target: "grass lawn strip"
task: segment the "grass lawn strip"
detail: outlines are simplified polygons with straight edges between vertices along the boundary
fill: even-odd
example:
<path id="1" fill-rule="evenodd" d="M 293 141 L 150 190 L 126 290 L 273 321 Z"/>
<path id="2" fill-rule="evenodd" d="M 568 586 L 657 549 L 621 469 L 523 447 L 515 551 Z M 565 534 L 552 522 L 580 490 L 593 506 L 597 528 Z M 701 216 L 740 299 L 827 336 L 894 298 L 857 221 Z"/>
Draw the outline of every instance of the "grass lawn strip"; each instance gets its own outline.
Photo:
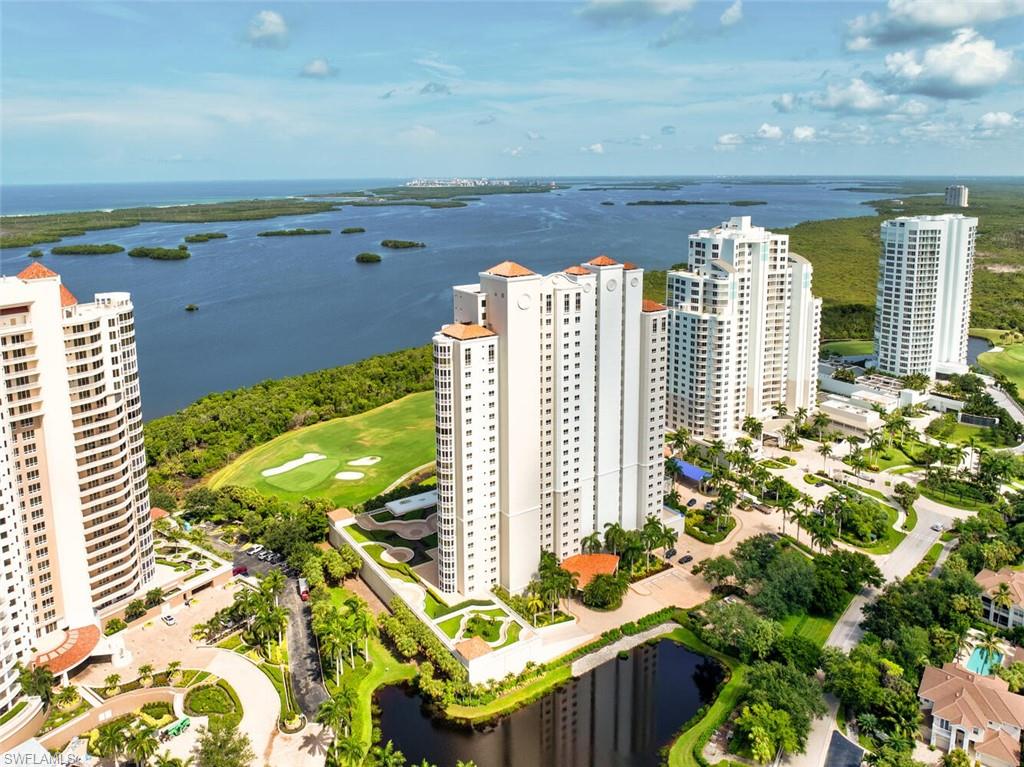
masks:
<path id="1" fill-rule="evenodd" d="M 214 489 L 230 485 L 250 487 L 290 502 L 298 502 L 304 497 L 326 497 L 339 506 L 351 507 L 382 492 L 397 479 L 434 459 L 434 434 L 433 391 L 414 394 L 357 415 L 332 420 L 288 432 L 243 454 L 233 462 L 210 477 L 209 486 Z M 359 467 L 364 477 L 354 481 L 337 480 L 334 475 L 338 467 L 368 455 L 381 456 L 376 464 Z M 286 472 L 266 477 L 261 472 L 294 460 L 308 453 L 323 454 L 327 459 L 304 464 Z"/>
<path id="2" fill-rule="evenodd" d="M 835 354 L 841 356 L 857 356 L 874 354 L 874 343 L 872 339 L 860 340 L 833 341 L 822 344 L 821 349 L 821 355 Z"/>
<path id="3" fill-rule="evenodd" d="M 571 664 L 564 664 L 546 672 L 521 688 L 507 695 L 503 695 L 490 703 L 482 706 L 473 706 L 451 705 L 445 711 L 449 717 L 472 724 L 489 720 L 527 704 L 546 694 L 555 686 L 571 678 Z"/>
<path id="4" fill-rule="evenodd" d="M 926 483 L 922 482 L 916 485 L 922 496 L 941 504 L 952 507 L 972 511 L 979 511 L 983 509 L 992 510 L 994 507 L 989 503 L 980 501 L 976 501 L 966 497 L 962 499 L 956 495 L 943 490 L 936 489 L 929 486 Z"/>

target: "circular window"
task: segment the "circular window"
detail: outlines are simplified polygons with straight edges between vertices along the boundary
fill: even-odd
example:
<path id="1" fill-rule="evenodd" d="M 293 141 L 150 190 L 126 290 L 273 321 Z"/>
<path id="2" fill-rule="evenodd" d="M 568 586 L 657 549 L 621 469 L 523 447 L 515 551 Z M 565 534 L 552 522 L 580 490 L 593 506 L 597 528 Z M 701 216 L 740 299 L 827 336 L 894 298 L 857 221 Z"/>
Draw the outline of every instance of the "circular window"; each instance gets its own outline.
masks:
<path id="1" fill-rule="evenodd" d="M 630 281 L 630 285 L 635 288 L 639 286 L 639 279 L 636 277 L 632 277 Z"/>
<path id="2" fill-rule="evenodd" d="M 519 309 L 523 310 L 527 310 L 531 305 L 531 298 L 529 294 L 521 294 L 517 301 L 517 305 Z"/>
<path id="3" fill-rule="evenodd" d="M 606 288 L 609 292 L 617 290 L 618 285 L 616 280 L 612 279 L 606 283 Z"/>

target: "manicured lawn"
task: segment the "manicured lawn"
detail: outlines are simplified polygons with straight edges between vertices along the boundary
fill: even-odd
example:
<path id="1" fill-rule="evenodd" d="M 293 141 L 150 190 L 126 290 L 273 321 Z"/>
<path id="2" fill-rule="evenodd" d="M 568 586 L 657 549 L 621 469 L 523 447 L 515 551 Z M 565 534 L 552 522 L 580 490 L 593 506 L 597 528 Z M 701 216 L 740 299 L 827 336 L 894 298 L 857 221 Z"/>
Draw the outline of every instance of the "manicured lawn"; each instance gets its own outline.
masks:
<path id="1" fill-rule="evenodd" d="M 1006 346 L 1016 343 L 1020 343 L 1024 342 L 1024 334 L 1013 330 L 999 329 L 969 328 L 969 336 L 983 338 L 989 341 L 992 345 Z"/>
<path id="2" fill-rule="evenodd" d="M 945 440 L 949 443 L 957 443 L 963 445 L 967 445 L 972 437 L 979 446 L 994 448 L 1001 448 L 1010 446 L 1000 441 L 993 442 L 989 437 L 987 429 L 977 426 L 961 423 L 957 423 L 951 436 Z M 1024 354 L 1024 345 L 1021 346 L 1022 356 Z M 1024 355 L 1021 362 L 1024 364 Z"/>
<path id="3" fill-rule="evenodd" d="M 829 354 L 836 354 L 840 356 L 849 356 L 868 355 L 874 352 L 873 340 L 869 339 L 865 340 L 857 340 L 835 341 L 824 343 L 821 347 L 821 356 L 823 357 Z"/>
<path id="4" fill-rule="evenodd" d="M 902 527 L 905 532 L 910 532 L 915 528 L 918 520 L 916 509 L 913 505 L 908 509 L 906 511 L 906 518 Z"/>
<path id="5" fill-rule="evenodd" d="M 819 648 L 824 646 L 835 624 L 836 619 L 804 614 L 794 614 L 786 617 L 781 623 L 785 636 L 799 635 L 815 643 Z"/>
<path id="6" fill-rule="evenodd" d="M 889 554 L 907 535 L 903 532 L 899 531 L 894 528 L 898 514 L 897 510 L 887 505 L 882 506 L 886 511 L 888 515 L 888 525 L 884 536 L 874 546 L 863 546 L 853 541 L 844 538 L 844 540 L 864 552 L 870 554 L 874 555 Z"/>
<path id="7" fill-rule="evenodd" d="M 462 622 L 462 615 L 456 615 L 437 624 L 440 629 L 450 638 L 454 639 Z"/>
<path id="8" fill-rule="evenodd" d="M 956 494 L 930 487 L 926 483 L 922 482 L 916 485 L 922 496 L 942 504 L 953 507 L 973 511 L 978 511 L 982 509 L 992 509 L 991 504 L 981 501 L 976 501 L 967 497 L 961 498 Z"/>
<path id="9" fill-rule="evenodd" d="M 412 470 L 433 460 L 435 452 L 433 392 L 420 392 L 358 415 L 334 420 L 289 432 L 244 454 L 211 477 L 209 484 L 214 488 L 232 485 L 251 487 L 263 493 L 294 502 L 304 497 L 326 497 L 339 506 L 351 507 L 382 492 L 393 482 Z M 308 453 L 318 453 L 327 457 L 267 478 L 260 473 L 299 458 Z M 351 466 L 348 462 L 370 456 L 381 456 L 380 462 L 369 466 Z M 361 472 L 365 476 L 356 480 L 337 480 L 335 474 L 341 471 Z"/>
<path id="10" fill-rule="evenodd" d="M 893 446 L 877 451 L 872 454 L 873 463 L 883 470 L 899 466 L 913 465 L 915 461 L 915 451 L 925 446 L 923 444 L 916 442 L 911 445 L 899 446 L 895 444 Z"/>

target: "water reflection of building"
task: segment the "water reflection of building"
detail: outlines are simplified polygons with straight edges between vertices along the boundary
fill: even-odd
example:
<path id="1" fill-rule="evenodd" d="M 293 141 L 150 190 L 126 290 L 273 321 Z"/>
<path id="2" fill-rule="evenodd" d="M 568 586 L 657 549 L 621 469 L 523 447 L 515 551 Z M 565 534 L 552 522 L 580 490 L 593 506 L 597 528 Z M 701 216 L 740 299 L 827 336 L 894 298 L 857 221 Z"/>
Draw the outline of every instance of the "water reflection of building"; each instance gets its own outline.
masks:
<path id="1" fill-rule="evenodd" d="M 655 738 L 654 691 L 658 657 L 657 645 L 642 645 L 632 651 L 629 658 L 606 664 L 539 702 L 541 765 L 553 767 L 592 767 L 624 763 L 631 754 L 656 754 L 659 746 Z"/>

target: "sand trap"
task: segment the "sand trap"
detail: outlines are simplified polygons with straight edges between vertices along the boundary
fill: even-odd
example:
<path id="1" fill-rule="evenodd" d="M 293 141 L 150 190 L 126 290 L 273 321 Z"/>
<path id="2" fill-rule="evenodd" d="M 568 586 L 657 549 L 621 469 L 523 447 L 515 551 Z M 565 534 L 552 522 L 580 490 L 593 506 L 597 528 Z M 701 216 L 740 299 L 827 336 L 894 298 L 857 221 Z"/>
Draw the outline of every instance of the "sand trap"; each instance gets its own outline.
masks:
<path id="1" fill-rule="evenodd" d="M 364 478 L 364 473 L 353 471 L 343 471 L 335 474 L 335 478 L 339 480 L 348 481 L 358 480 Z"/>
<path id="2" fill-rule="evenodd" d="M 261 475 L 265 477 L 273 476 L 285 473 L 293 469 L 306 464 L 326 459 L 325 455 L 317 453 L 306 453 L 300 458 L 294 459 L 278 466 L 268 469 L 262 470 Z"/>
<path id="3" fill-rule="evenodd" d="M 381 456 L 367 456 L 361 458 L 349 461 L 347 463 L 352 466 L 373 466 L 381 460 Z"/>
<path id="4" fill-rule="evenodd" d="M 382 560 L 396 562 L 408 562 L 412 560 L 414 556 L 414 552 L 410 549 L 406 547 L 392 547 L 380 553 Z"/>

